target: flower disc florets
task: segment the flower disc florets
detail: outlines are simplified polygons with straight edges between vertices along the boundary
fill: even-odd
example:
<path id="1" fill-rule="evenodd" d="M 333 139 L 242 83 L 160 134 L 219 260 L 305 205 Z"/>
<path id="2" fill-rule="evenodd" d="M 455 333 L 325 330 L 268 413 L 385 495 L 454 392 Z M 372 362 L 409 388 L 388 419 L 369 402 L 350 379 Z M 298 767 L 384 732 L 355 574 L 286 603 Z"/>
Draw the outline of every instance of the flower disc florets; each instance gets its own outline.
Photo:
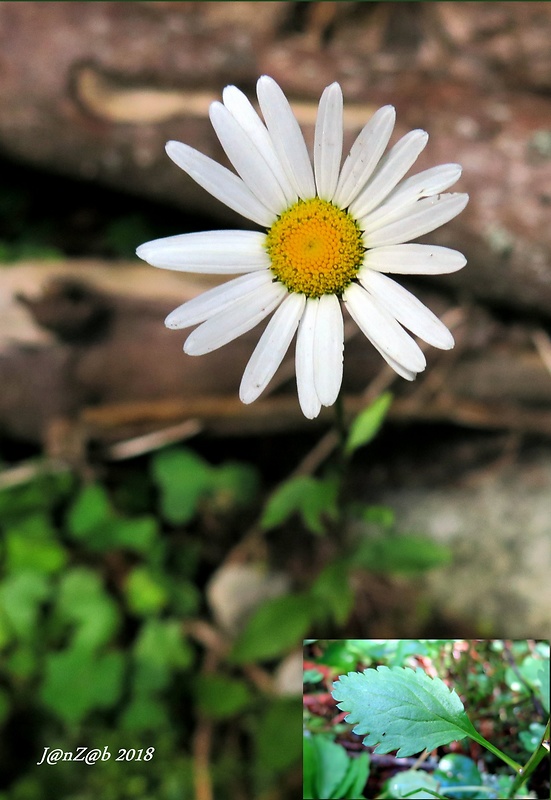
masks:
<path id="1" fill-rule="evenodd" d="M 357 274 L 364 258 L 364 248 L 362 244 L 362 233 L 355 221 L 348 213 L 336 207 L 331 203 L 317 197 L 304 201 L 300 200 L 282 213 L 267 233 L 266 248 L 271 260 L 271 271 L 290 291 L 304 294 L 311 298 L 318 298 L 325 294 L 341 295 Z"/>

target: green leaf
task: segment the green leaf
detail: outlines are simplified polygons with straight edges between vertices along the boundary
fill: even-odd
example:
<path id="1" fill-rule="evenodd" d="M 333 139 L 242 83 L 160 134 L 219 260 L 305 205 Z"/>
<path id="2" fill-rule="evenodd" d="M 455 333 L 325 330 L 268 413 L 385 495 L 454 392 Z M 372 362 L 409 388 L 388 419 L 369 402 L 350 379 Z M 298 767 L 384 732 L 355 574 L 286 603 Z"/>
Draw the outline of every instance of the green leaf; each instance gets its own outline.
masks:
<path id="1" fill-rule="evenodd" d="M 343 559 L 327 565 L 316 578 L 309 591 L 314 605 L 318 607 L 325 608 L 339 626 L 343 626 L 350 614 L 354 603 L 354 593 L 351 586 L 349 573 L 350 569 L 348 561 Z"/>
<path id="2" fill-rule="evenodd" d="M 322 682 L 324 678 L 324 675 L 316 669 L 308 669 L 303 671 L 303 684 L 314 684 Z"/>
<path id="3" fill-rule="evenodd" d="M 25 640 L 32 640 L 35 635 L 35 630 L 38 620 L 42 604 L 51 594 L 51 585 L 44 575 L 32 572 L 24 572 L 7 578 L 0 587 L 0 608 L 3 612 L 4 624 L 18 637 Z M 9 636 L 8 630 L 4 635 Z"/>
<path id="4" fill-rule="evenodd" d="M 550 659 L 548 658 L 543 661 L 542 668 L 538 671 L 537 677 L 540 683 L 540 697 L 545 710 L 549 715 L 550 709 Z"/>
<path id="5" fill-rule="evenodd" d="M 333 640 L 325 648 L 323 654 L 317 659 L 319 663 L 328 665 L 332 667 L 335 674 L 341 674 L 348 670 L 353 670 L 361 659 L 358 657 L 358 653 L 351 647 L 348 640 Z"/>
<path id="6" fill-rule="evenodd" d="M 106 490 L 101 485 L 92 484 L 84 487 L 79 493 L 69 510 L 67 516 L 69 533 L 72 537 L 85 543 L 90 550 L 98 552 L 120 548 L 140 553 L 150 552 L 157 536 L 158 524 L 153 516 L 145 516 L 127 519 L 115 513 Z"/>
<path id="7" fill-rule="evenodd" d="M 134 667 L 133 686 L 135 693 L 145 695 L 165 688 L 175 672 L 189 667 L 194 657 L 190 647 L 183 634 L 182 626 L 179 620 L 171 619 L 150 619 L 142 625 L 133 648 L 133 663 Z"/>
<path id="8" fill-rule="evenodd" d="M 480 739 L 466 714 L 461 699 L 438 678 L 431 678 L 421 669 L 413 670 L 408 668 L 380 666 L 376 669 L 367 669 L 362 673 L 352 672 L 340 677 L 334 684 L 333 695 L 340 709 L 350 712 L 345 721 L 356 724 L 352 731 L 360 735 L 368 734 L 363 741 L 365 745 L 377 745 L 376 752 L 385 753 L 398 749 L 398 757 L 416 754 L 425 749 L 432 750 L 437 747 L 468 736 Z"/>
<path id="9" fill-rule="evenodd" d="M 312 735 L 303 735 L 303 800 L 316 800 L 316 794 L 317 758 L 317 754 Z"/>
<path id="10" fill-rule="evenodd" d="M 94 535 L 101 525 L 113 517 L 113 511 L 106 490 L 99 484 L 89 484 L 81 489 L 68 512 L 67 519 L 70 533 L 77 539 L 85 540 Z"/>
<path id="11" fill-rule="evenodd" d="M 235 663 L 244 663 L 270 659 L 285 653 L 298 646 L 309 628 L 315 610 L 309 597 L 305 595 L 287 595 L 270 599 L 264 603 L 254 612 L 243 631 L 236 641 L 230 655 L 231 660 Z"/>
<path id="12" fill-rule="evenodd" d="M 396 800 L 403 798 L 413 798 L 413 800 L 434 800 L 434 796 L 439 797 L 437 781 L 430 775 L 421 771 L 412 769 L 397 774 L 388 780 L 385 785 L 388 796 Z"/>
<path id="13" fill-rule="evenodd" d="M 343 747 L 332 740 L 329 736 L 323 734 L 303 735 L 303 794 L 304 798 L 332 800 L 334 798 L 364 798 L 363 791 L 369 775 L 369 755 L 365 752 L 357 758 L 350 758 Z"/>
<path id="14" fill-rule="evenodd" d="M 337 744 L 326 736 L 320 734 L 312 737 L 312 741 L 315 751 L 316 772 L 315 777 L 315 797 L 329 799 L 335 797 L 334 791 L 343 783 L 349 767 L 349 760 L 346 752 L 342 746 Z"/>
<path id="15" fill-rule="evenodd" d="M 338 491 L 338 482 L 332 479 L 318 479 L 308 476 L 299 476 L 286 481 L 272 494 L 267 503 L 261 519 L 261 525 L 266 531 L 278 526 L 286 521 L 295 513 L 299 513 L 308 530 L 317 534 L 325 533 L 324 517 L 333 520 L 337 519 L 338 513 L 337 499 Z"/>
<path id="16" fill-rule="evenodd" d="M 82 567 L 73 569 L 65 574 L 60 584 L 56 612 L 58 616 L 65 622 L 73 623 L 76 627 L 72 640 L 72 647 L 93 650 L 108 642 L 117 630 L 120 622 L 118 608 L 116 604 L 108 594 L 98 575 L 91 570 Z"/>
<path id="17" fill-rule="evenodd" d="M 249 506 L 255 499 L 259 486 L 258 474 L 252 465 L 231 461 L 223 464 L 213 470 L 211 478 L 211 485 L 209 493 L 211 497 L 211 504 L 215 512 L 222 513 Z"/>
<path id="18" fill-rule="evenodd" d="M 449 564 L 451 560 L 451 551 L 447 546 L 440 544 L 429 538 L 417 535 L 400 534 L 379 536 L 362 540 L 350 559 L 355 566 L 362 567 L 376 573 L 388 573 L 414 575 L 439 566 Z"/>
<path id="19" fill-rule="evenodd" d="M 549 659 L 543 660 L 533 656 L 527 656 L 520 665 L 519 670 L 523 678 L 537 695 L 541 695 L 545 684 L 549 692 L 549 680 L 543 685 L 540 677 L 542 669 L 547 671 L 547 678 L 549 675 Z"/>
<path id="20" fill-rule="evenodd" d="M 80 722 L 91 710 L 108 708 L 114 705 L 119 698 L 123 687 L 124 667 L 124 658 L 121 652 L 112 652 L 97 656 L 79 648 L 73 648 L 60 652 L 47 655 L 44 681 L 40 690 L 40 696 L 43 703 L 69 724 Z"/>
<path id="21" fill-rule="evenodd" d="M 149 553 L 157 538 L 158 530 L 158 524 L 156 518 L 149 516 L 143 516 L 128 519 L 122 518 L 118 518 L 112 521 L 109 525 L 111 536 L 110 549 L 117 547 L 130 551 L 146 555 Z"/>
<path id="22" fill-rule="evenodd" d="M 18 682 L 22 682 L 29 681 L 39 669 L 42 669 L 41 659 L 37 652 L 36 643 L 20 643 L 14 650 L 13 648 L 5 662 L 9 672 L 16 677 Z"/>
<path id="23" fill-rule="evenodd" d="M 0 519 L 4 522 L 19 519 L 24 512 L 42 510 L 51 508 L 69 493 L 73 485 L 74 480 L 69 470 L 57 472 L 46 472 L 46 465 L 41 465 L 45 470 L 28 483 L 0 490 Z"/>
<path id="24" fill-rule="evenodd" d="M 169 599 L 165 587 L 153 576 L 148 568 L 143 566 L 138 566 L 129 574 L 124 587 L 125 595 L 129 610 L 134 614 L 144 616 L 157 613 L 167 605 Z"/>
<path id="25" fill-rule="evenodd" d="M 153 478 L 160 490 L 160 500 L 162 516 L 169 522 L 175 525 L 189 522 L 196 513 L 199 502 L 210 486 L 212 481 L 212 469 L 206 461 L 191 451 L 183 448 L 174 448 L 158 452 L 152 460 L 152 468 Z"/>
<path id="26" fill-rule="evenodd" d="M 157 731 L 169 728 L 169 723 L 167 711 L 167 705 L 154 698 L 147 696 L 139 696 L 132 699 L 125 708 L 120 720 L 120 725 L 123 730 L 135 732 Z"/>
<path id="27" fill-rule="evenodd" d="M 393 398 L 392 393 L 386 392 L 381 395 L 372 403 L 362 411 L 358 415 L 351 424 L 345 448 L 345 452 L 350 455 L 360 447 L 372 441 L 380 429 L 392 402 Z"/>
<path id="28" fill-rule="evenodd" d="M 67 559 L 67 554 L 64 548 L 55 540 L 56 532 L 52 526 L 49 518 L 44 512 L 36 512 L 25 517 L 6 530 L 5 535 L 5 558 L 6 570 L 11 573 L 29 570 L 48 574 L 57 572 L 65 566 Z"/>
<path id="29" fill-rule="evenodd" d="M 295 699 L 290 700 L 280 699 L 265 706 L 255 731 L 256 757 L 255 766 L 261 776 L 268 777 L 269 782 L 273 784 L 269 777 L 285 770 L 300 761 L 301 751 L 301 739 L 300 728 L 301 710 Z"/>
<path id="30" fill-rule="evenodd" d="M 252 696 L 250 691 L 244 681 L 214 674 L 204 674 L 198 676 L 195 684 L 196 688 L 195 696 L 199 709 L 206 715 L 214 719 L 223 719 L 236 715 L 251 704 Z"/>
<path id="31" fill-rule="evenodd" d="M 351 800 L 359 798 L 362 799 L 366 797 L 363 793 L 369 776 L 370 768 L 370 758 L 368 753 L 361 753 L 359 756 L 349 759 L 349 765 L 348 772 L 344 781 L 340 788 L 342 796 Z"/>
<path id="32" fill-rule="evenodd" d="M 524 730 L 519 733 L 519 738 L 524 749 L 530 753 L 534 752 L 539 745 L 545 732 L 545 725 L 537 722 L 532 722 L 529 727 L 529 730 Z"/>
<path id="33" fill-rule="evenodd" d="M 358 516 L 365 522 L 377 525 L 388 530 L 394 526 L 395 522 L 395 512 L 389 507 L 381 505 L 370 505 L 366 506 L 361 506 L 357 507 Z"/>
<path id="34" fill-rule="evenodd" d="M 461 754 L 454 753 L 443 756 L 439 763 L 438 768 L 432 775 L 438 782 L 443 793 L 450 798 L 457 798 L 457 800 L 473 798 L 478 795 L 478 791 L 474 789 L 470 791 L 464 791 L 463 787 L 470 786 L 474 787 L 478 786 L 482 786 L 482 777 L 474 761 L 470 758 Z M 453 790 L 457 787 L 458 791 Z"/>

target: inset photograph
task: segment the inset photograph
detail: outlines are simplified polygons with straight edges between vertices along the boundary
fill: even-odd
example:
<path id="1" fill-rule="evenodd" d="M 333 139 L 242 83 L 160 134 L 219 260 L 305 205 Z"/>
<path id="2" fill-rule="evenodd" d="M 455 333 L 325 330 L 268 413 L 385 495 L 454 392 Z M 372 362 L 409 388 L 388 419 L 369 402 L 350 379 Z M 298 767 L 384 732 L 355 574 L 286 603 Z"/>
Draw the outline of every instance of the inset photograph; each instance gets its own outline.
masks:
<path id="1" fill-rule="evenodd" d="M 507 798 L 549 798 L 549 682 L 550 642 L 541 640 L 425 639 L 344 639 L 334 640 L 308 639 L 304 641 L 303 672 L 303 754 L 304 800 L 429 798 L 445 800 L 503 800 Z"/>

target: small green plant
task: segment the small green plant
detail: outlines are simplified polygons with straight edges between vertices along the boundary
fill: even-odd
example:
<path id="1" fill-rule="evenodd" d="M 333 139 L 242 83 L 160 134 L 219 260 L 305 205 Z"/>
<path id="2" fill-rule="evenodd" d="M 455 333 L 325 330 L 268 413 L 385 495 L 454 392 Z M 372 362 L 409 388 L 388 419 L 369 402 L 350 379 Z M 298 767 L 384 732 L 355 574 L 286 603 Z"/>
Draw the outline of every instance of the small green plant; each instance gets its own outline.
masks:
<path id="1" fill-rule="evenodd" d="M 386 753 L 397 750 L 397 757 L 405 757 L 433 749 L 468 736 L 506 763 L 515 772 L 504 797 L 513 798 L 548 752 L 545 744 L 549 739 L 549 722 L 526 763 L 519 764 L 481 735 L 472 724 L 458 695 L 438 677 L 431 678 L 423 670 L 397 666 L 389 667 L 381 666 L 343 675 L 333 684 L 333 696 L 341 710 L 349 712 L 345 721 L 355 724 L 353 730 L 356 734 L 366 735 L 362 742 L 367 746 L 376 746 L 375 752 Z M 441 782 L 429 787 L 425 775 L 419 774 L 408 780 L 409 792 L 386 795 L 390 797 L 421 797 L 432 796 L 440 798 L 457 796 L 457 785 L 454 795 L 440 793 Z M 544 709 L 549 715 L 549 658 L 540 661 L 535 690 Z M 445 778 L 447 773 L 444 765 L 440 764 L 440 771 Z M 404 781 L 405 772 L 399 778 Z"/>

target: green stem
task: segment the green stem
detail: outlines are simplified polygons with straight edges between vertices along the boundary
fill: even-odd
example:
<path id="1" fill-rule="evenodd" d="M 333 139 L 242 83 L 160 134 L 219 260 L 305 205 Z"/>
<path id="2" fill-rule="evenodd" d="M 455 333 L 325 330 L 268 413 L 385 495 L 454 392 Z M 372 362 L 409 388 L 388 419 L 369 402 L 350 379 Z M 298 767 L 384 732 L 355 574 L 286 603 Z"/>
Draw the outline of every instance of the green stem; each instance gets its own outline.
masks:
<path id="1" fill-rule="evenodd" d="M 523 767 L 508 756 L 495 746 L 488 741 L 477 732 L 473 733 L 470 733 L 469 736 L 491 752 L 510 766 L 517 774 L 522 772 Z"/>
<path id="2" fill-rule="evenodd" d="M 525 766 L 520 768 L 511 787 L 509 794 L 509 798 L 514 798 L 516 793 L 519 788 L 530 776 L 534 771 L 545 756 L 549 754 L 548 748 L 544 746 L 544 742 L 548 743 L 550 734 L 550 721 L 548 720 L 547 726 L 537 749 L 532 753 Z"/>

